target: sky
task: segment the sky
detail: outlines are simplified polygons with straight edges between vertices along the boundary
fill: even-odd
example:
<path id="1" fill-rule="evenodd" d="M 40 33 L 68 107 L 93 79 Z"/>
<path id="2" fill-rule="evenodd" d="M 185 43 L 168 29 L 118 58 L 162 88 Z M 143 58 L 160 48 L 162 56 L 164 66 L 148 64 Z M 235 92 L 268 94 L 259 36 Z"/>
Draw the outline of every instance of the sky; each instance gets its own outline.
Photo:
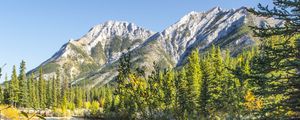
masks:
<path id="1" fill-rule="evenodd" d="M 26 60 L 27 71 L 31 70 L 52 56 L 55 52 L 59 50 L 62 45 L 70 40 L 79 38 L 88 32 L 91 27 L 109 20 L 116 20 L 132 22 L 137 25 L 156 32 L 159 32 L 178 21 L 184 15 L 192 11 L 206 11 L 214 7 L 218 6 L 224 9 L 238 8 L 242 6 L 255 7 L 259 3 L 266 5 L 272 4 L 272 0 L 47 0 L 0 0 L 0 67 L 5 64 L 2 72 L 3 76 L 1 77 L 0 82 L 3 82 L 5 74 L 7 74 L 9 79 L 13 65 L 17 65 L 18 70 L 21 60 Z"/>

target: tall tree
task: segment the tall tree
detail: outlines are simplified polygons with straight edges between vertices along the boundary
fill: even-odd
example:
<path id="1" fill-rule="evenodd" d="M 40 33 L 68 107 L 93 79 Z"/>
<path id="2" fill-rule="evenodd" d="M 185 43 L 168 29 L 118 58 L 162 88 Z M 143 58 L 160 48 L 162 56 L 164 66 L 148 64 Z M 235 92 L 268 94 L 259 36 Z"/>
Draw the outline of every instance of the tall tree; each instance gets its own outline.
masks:
<path id="1" fill-rule="evenodd" d="M 45 107 L 46 109 L 46 82 L 44 78 L 43 77 L 43 72 L 41 67 L 39 70 L 39 77 L 38 82 L 39 80 L 38 86 L 38 90 L 39 102 L 40 106 L 39 107 L 44 109 Z"/>
<path id="2" fill-rule="evenodd" d="M 165 97 L 164 102 L 166 106 L 166 112 L 175 112 L 173 111 L 175 106 L 176 92 L 175 79 L 174 72 L 171 70 L 167 70 L 165 76 L 164 76 L 165 78 L 163 82 L 164 87 L 163 85 L 164 94 L 164 96 L 165 94 L 164 99 Z"/>
<path id="3" fill-rule="evenodd" d="M 53 99 L 52 94 L 53 93 L 52 88 L 52 84 L 54 81 L 54 77 L 51 78 L 51 79 L 47 81 L 46 88 L 46 107 L 49 108 L 52 106 L 53 106 L 53 101 L 52 103 Z"/>
<path id="4" fill-rule="evenodd" d="M 181 119 L 185 119 L 185 113 L 187 112 L 188 108 L 187 100 L 188 98 L 187 99 L 188 90 L 187 86 L 188 82 L 187 80 L 186 71 L 184 67 L 183 67 L 179 73 L 177 82 L 178 80 L 177 91 L 177 98 L 178 102 L 179 112 L 178 114 L 180 115 L 179 118 Z"/>
<path id="5" fill-rule="evenodd" d="M 208 89 L 209 83 L 212 80 L 213 76 L 212 70 L 212 66 L 210 62 L 212 61 L 208 60 L 210 59 L 204 58 L 205 59 L 201 61 L 202 77 L 202 82 L 200 98 L 200 108 L 199 106 L 200 110 L 202 116 L 203 115 L 204 118 L 207 119 L 209 118 L 209 103 L 210 97 Z"/>
<path id="6" fill-rule="evenodd" d="M 25 107 L 27 106 L 28 96 L 27 84 L 26 71 L 26 65 L 25 61 L 22 61 L 20 65 L 20 70 L 19 77 L 18 81 L 19 80 L 19 105 L 21 107 Z"/>
<path id="7" fill-rule="evenodd" d="M 163 112 L 160 110 L 164 109 L 165 106 L 164 101 L 165 95 L 163 89 L 164 83 L 163 85 L 164 77 L 163 79 L 163 74 L 159 65 L 154 62 L 153 65 L 154 69 L 150 75 L 149 74 L 148 81 L 149 86 L 148 89 L 148 95 L 149 93 L 148 103 L 150 115 L 150 119 L 155 119 L 155 116 L 157 116 L 157 114 Z"/>
<path id="8" fill-rule="evenodd" d="M 198 99 L 201 92 L 200 90 L 201 90 L 200 86 L 202 86 L 202 82 L 201 78 L 202 74 L 201 72 L 200 65 L 199 52 L 196 50 L 195 52 L 194 50 L 188 58 L 187 69 L 187 78 L 188 82 L 187 86 L 188 90 L 187 98 L 188 108 L 188 113 L 193 115 L 196 111 L 198 107 L 199 103 L 199 101 Z"/>
<path id="9" fill-rule="evenodd" d="M 283 21 L 284 25 L 278 26 L 268 26 L 264 27 L 258 26 L 253 26 L 254 31 L 255 35 L 263 38 L 270 37 L 278 35 L 282 35 L 287 38 L 280 38 L 284 41 L 294 41 L 294 45 L 293 50 L 289 52 L 291 54 L 278 54 L 292 49 L 288 47 L 278 49 L 280 50 L 274 49 L 268 49 L 266 50 L 272 53 L 277 51 L 277 54 L 273 54 L 276 59 L 269 59 L 274 63 L 281 61 L 284 61 L 289 58 L 294 58 L 287 61 L 289 62 L 284 62 L 281 64 L 276 66 L 268 65 L 263 65 L 273 69 L 268 71 L 270 72 L 276 70 L 288 69 L 293 70 L 299 71 L 300 67 L 300 40 L 298 35 L 299 33 L 300 19 L 299 10 L 300 12 L 299 1 L 297 0 L 273 0 L 274 7 L 270 9 L 268 6 L 264 6 L 260 4 L 258 6 L 259 10 L 249 9 L 249 11 L 259 16 L 268 17 L 272 17 L 279 20 Z M 295 112 L 300 112 L 300 107 L 296 107 L 300 105 L 299 99 L 297 100 L 300 96 L 300 73 L 296 72 L 295 74 L 292 74 L 287 77 L 289 84 L 293 89 L 288 92 L 289 98 L 282 103 L 287 103 L 283 106 L 289 106 L 290 109 Z M 279 78 L 273 78 L 272 81 L 277 82 L 281 82 L 281 77 Z M 283 46 L 281 42 L 281 44 L 275 44 L 275 48 L 279 46 Z M 261 49 L 267 49 L 264 44 Z M 299 118 L 300 115 L 296 116 Z"/>
<path id="10" fill-rule="evenodd" d="M 53 91 L 53 95 L 56 95 L 54 96 L 53 96 L 54 102 L 53 100 L 54 106 L 54 107 L 58 107 L 60 104 L 59 100 L 60 101 L 62 97 L 61 96 L 61 79 L 60 70 L 57 70 L 56 73 L 56 77 L 55 82 L 54 82 L 52 87 Z"/>
<path id="11" fill-rule="evenodd" d="M 5 80 L 4 85 L 5 83 L 4 96 L 4 103 L 9 104 L 12 102 L 9 100 L 11 100 L 11 96 L 9 95 L 11 95 L 10 82 L 8 80 L 7 73 L 5 76 Z"/>
<path id="12" fill-rule="evenodd" d="M 10 86 L 11 92 L 8 93 L 10 93 L 9 97 L 10 95 L 10 100 L 13 105 L 16 106 L 17 106 L 17 105 L 19 101 L 19 81 L 17 76 L 16 67 L 17 66 L 13 66 L 13 73 L 12 71 Z"/>

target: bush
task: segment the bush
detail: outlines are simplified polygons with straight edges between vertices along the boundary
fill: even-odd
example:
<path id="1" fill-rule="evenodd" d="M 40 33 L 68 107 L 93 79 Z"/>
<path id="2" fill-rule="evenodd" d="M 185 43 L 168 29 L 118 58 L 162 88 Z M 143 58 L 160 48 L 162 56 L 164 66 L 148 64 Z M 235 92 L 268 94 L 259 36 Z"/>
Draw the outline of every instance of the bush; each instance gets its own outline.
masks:
<path id="1" fill-rule="evenodd" d="M 91 113 L 91 115 L 95 117 L 99 115 L 100 111 L 99 113 L 99 103 L 97 101 L 93 101 L 89 109 L 90 109 Z"/>
<path id="2" fill-rule="evenodd" d="M 4 117 L 8 119 L 14 120 L 19 119 L 20 115 L 19 116 L 19 111 L 15 108 L 14 107 L 10 107 L 7 105 L 0 105 L 1 115 L 2 115 L 2 119 L 4 119 Z"/>

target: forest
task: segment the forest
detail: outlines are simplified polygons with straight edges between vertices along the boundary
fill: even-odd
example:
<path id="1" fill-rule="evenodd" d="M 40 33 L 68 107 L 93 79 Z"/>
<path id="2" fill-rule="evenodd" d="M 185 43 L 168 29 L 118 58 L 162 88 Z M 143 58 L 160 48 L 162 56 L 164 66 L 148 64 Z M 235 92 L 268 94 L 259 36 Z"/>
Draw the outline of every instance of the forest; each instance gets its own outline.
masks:
<path id="1" fill-rule="evenodd" d="M 146 75 L 142 68 L 133 68 L 130 57 L 130 53 L 123 54 L 119 62 L 118 71 L 118 75 L 115 80 L 104 86 L 90 89 L 71 84 L 70 79 L 66 77 L 58 70 L 54 76 L 46 80 L 43 76 L 43 71 L 41 67 L 38 75 L 26 75 L 26 64 L 23 60 L 20 65 L 18 75 L 16 65 L 13 68 L 11 77 L 5 76 L 5 82 L 0 88 L 0 103 L 6 105 L 26 111 L 26 108 L 31 108 L 37 110 L 51 110 L 53 116 L 68 116 L 82 110 L 79 114 L 85 117 L 101 119 L 170 119 L 187 120 L 194 119 L 198 120 L 207 119 L 280 119 L 300 119 L 300 77 L 299 73 L 300 65 L 300 38 L 299 34 L 300 18 L 299 14 L 300 10 L 298 0 L 274 0 L 275 7 L 270 9 L 261 5 L 258 6 L 259 10 L 249 9 L 249 11 L 258 16 L 271 17 L 285 22 L 285 26 L 278 26 L 274 27 L 268 26 L 263 28 L 256 26 L 250 26 L 253 30 L 254 34 L 262 40 L 258 46 L 243 51 L 238 55 L 233 57 L 229 50 L 224 50 L 216 45 L 212 45 L 208 52 L 192 51 L 184 65 L 174 68 L 162 68 L 153 62 L 153 70 L 150 75 Z M 22 112 L 25 116 L 28 114 Z"/>

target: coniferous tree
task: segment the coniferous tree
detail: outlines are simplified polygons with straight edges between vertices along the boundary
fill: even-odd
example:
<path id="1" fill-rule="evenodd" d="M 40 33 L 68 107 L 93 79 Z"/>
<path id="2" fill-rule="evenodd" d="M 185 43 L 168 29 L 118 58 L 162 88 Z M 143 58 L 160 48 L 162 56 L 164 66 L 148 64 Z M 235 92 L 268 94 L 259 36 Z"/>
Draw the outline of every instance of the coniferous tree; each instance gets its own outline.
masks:
<path id="1" fill-rule="evenodd" d="M 164 94 L 164 96 L 165 94 L 164 99 L 165 97 L 164 102 L 166 106 L 166 112 L 169 112 L 170 115 L 170 112 L 174 112 L 173 110 L 175 105 L 176 91 L 175 81 L 174 72 L 171 70 L 167 70 L 165 75 L 165 78 L 163 82 L 164 87 L 163 85 Z"/>
<path id="2" fill-rule="evenodd" d="M 17 67 L 13 66 L 13 71 L 11 77 L 10 87 L 8 88 L 11 90 L 9 97 L 10 95 L 10 101 L 12 105 L 17 106 L 17 105 L 19 101 L 19 81 L 17 75 L 16 68 Z"/>
<path id="3" fill-rule="evenodd" d="M 286 38 L 279 38 L 288 43 L 283 43 L 281 42 L 273 44 L 273 46 L 267 45 L 262 45 L 261 50 L 262 50 L 261 54 L 265 54 L 263 57 L 270 58 L 268 63 L 280 63 L 275 65 L 269 64 L 262 64 L 265 68 L 266 72 L 270 72 L 278 70 L 285 70 L 289 69 L 290 70 L 295 69 L 293 70 L 299 71 L 300 62 L 300 40 L 298 35 L 299 33 L 299 26 L 300 22 L 299 17 L 300 17 L 299 12 L 299 0 L 273 0 L 274 6 L 271 10 L 267 6 L 265 7 L 260 4 L 258 6 L 259 10 L 249 9 L 249 11 L 257 15 L 267 17 L 273 17 L 276 19 L 283 21 L 284 25 L 280 26 L 269 26 L 265 27 L 257 26 L 253 26 L 254 31 L 255 35 L 256 35 L 262 38 L 273 37 L 271 36 L 281 35 Z M 280 103 L 285 103 L 284 107 L 289 107 L 289 109 L 293 109 L 291 111 L 298 113 L 300 112 L 300 107 L 298 107 L 300 103 L 298 99 L 300 96 L 300 86 L 299 88 L 300 72 L 295 73 L 291 74 L 286 77 L 292 89 L 287 92 L 288 99 Z M 282 77 L 277 78 L 276 77 L 269 78 L 265 81 L 282 82 Z M 294 45 L 292 47 L 288 47 L 289 42 L 293 42 Z M 262 79 L 256 82 L 264 83 L 262 81 L 263 77 L 259 77 Z M 262 59 L 254 63 L 261 63 Z M 271 44 L 271 41 L 266 40 Z M 299 119 L 299 113 L 297 116 Z M 284 61 L 288 59 L 288 61 Z M 286 88 L 284 91 L 288 89 Z M 268 111 L 271 112 L 271 110 Z"/>
<path id="4" fill-rule="evenodd" d="M 0 104 L 3 104 L 4 102 L 4 94 L 2 86 L 0 86 Z"/>
<path id="5" fill-rule="evenodd" d="M 47 80 L 46 89 L 46 107 L 49 108 L 53 105 L 52 100 L 53 102 L 52 92 L 53 94 L 52 87 L 52 82 L 54 81 L 54 77 L 49 80 Z"/>
<path id="6" fill-rule="evenodd" d="M 130 53 L 126 53 L 128 54 L 122 54 L 121 58 L 120 58 L 118 70 L 117 83 L 118 83 L 117 86 L 115 93 L 119 95 L 118 96 L 120 101 L 118 106 L 119 110 L 120 111 L 124 111 L 125 107 L 131 105 L 130 100 L 128 100 L 128 94 L 127 96 L 128 87 L 126 87 L 129 82 L 128 79 L 129 75 L 131 72 L 131 64 L 130 60 L 131 58 Z M 130 111 L 125 111 L 128 112 Z"/>
<path id="7" fill-rule="evenodd" d="M 51 91 L 52 89 L 51 93 L 51 97 L 52 97 L 51 101 L 52 103 L 52 107 L 57 107 L 58 103 L 58 98 L 57 98 L 59 93 L 57 91 L 58 87 L 59 88 L 56 81 L 57 81 L 56 77 L 53 77 L 52 81 L 50 87 L 51 85 Z"/>
<path id="8" fill-rule="evenodd" d="M 37 87 L 35 83 L 37 83 L 37 82 L 34 77 L 34 74 L 32 73 L 28 81 L 28 90 L 29 98 L 30 100 L 28 102 L 30 107 L 35 108 L 39 107 L 37 106 L 38 102 L 37 94 L 36 90 L 37 92 Z"/>
<path id="9" fill-rule="evenodd" d="M 11 104 L 11 100 L 10 102 L 11 99 L 10 94 L 11 96 L 10 82 L 8 80 L 7 73 L 5 76 L 5 80 L 4 85 L 5 83 L 4 96 L 4 103 L 7 104 Z"/>
<path id="10" fill-rule="evenodd" d="M 54 106 L 57 107 L 60 105 L 60 102 L 58 102 L 62 100 L 61 93 L 61 79 L 60 70 L 57 70 L 56 72 L 55 87 L 53 84 L 53 91 L 55 89 L 54 93 L 55 91 L 55 93 L 52 94 L 57 96 L 53 98 L 57 98 L 55 99 L 54 100 Z"/>
<path id="11" fill-rule="evenodd" d="M 188 90 L 187 98 L 188 108 L 188 113 L 192 115 L 195 114 L 195 113 L 197 109 L 199 104 L 199 100 L 198 99 L 201 92 L 200 90 L 201 90 L 200 86 L 202 86 L 202 82 L 201 77 L 202 75 L 200 67 L 200 62 L 199 55 L 198 51 L 193 51 L 189 57 L 188 58 L 187 69 L 187 78 L 188 82 L 187 86 Z"/>
<path id="12" fill-rule="evenodd" d="M 201 61 L 202 77 L 202 82 L 200 98 L 200 104 L 199 109 L 200 107 L 201 116 L 202 114 L 204 118 L 207 119 L 209 118 L 209 101 L 210 97 L 208 89 L 209 83 L 212 79 L 213 78 L 212 67 L 211 63 L 209 62 L 211 62 L 208 58 L 204 58 L 206 59 Z"/>
<path id="13" fill-rule="evenodd" d="M 226 99 L 226 96 L 222 94 L 224 94 L 223 88 L 226 86 L 224 86 L 225 82 L 224 74 L 223 73 L 225 69 L 224 66 L 221 54 L 220 48 L 215 48 L 215 46 L 213 46 L 210 53 L 210 57 L 212 65 L 213 77 L 209 82 L 208 86 L 210 99 L 209 98 L 210 110 L 211 108 L 213 112 L 211 113 L 217 113 L 217 111 L 225 107 L 224 104 L 223 100 Z M 214 115 L 212 116 L 216 116 L 218 115 Z"/>
<path id="14" fill-rule="evenodd" d="M 188 90 L 187 86 L 188 82 L 187 80 L 186 71 L 184 67 L 183 67 L 179 73 L 178 77 L 177 94 L 177 100 L 178 100 L 179 114 L 178 112 L 179 116 L 180 114 L 179 119 L 185 119 L 184 113 L 186 113 L 188 109 L 187 98 Z"/>
<path id="15" fill-rule="evenodd" d="M 148 78 L 148 85 L 149 83 L 148 92 L 149 96 L 148 103 L 149 109 L 150 119 L 155 119 L 155 117 L 163 108 L 164 110 L 165 105 L 163 99 L 164 101 L 163 80 L 163 74 L 160 69 L 160 65 L 159 67 L 155 62 L 153 63 L 154 69 L 151 74 Z"/>
<path id="16" fill-rule="evenodd" d="M 28 99 L 28 94 L 27 85 L 26 70 L 25 61 L 22 61 L 20 65 L 20 70 L 19 77 L 18 81 L 19 79 L 19 106 L 22 107 L 26 107 L 28 102 L 27 103 Z"/>
<path id="17" fill-rule="evenodd" d="M 40 68 L 39 73 L 38 86 L 38 90 L 39 104 L 40 104 L 39 106 L 40 108 L 45 109 L 46 107 L 46 101 L 47 103 L 46 98 L 46 82 L 44 78 L 43 77 L 43 73 L 42 68 Z"/>

